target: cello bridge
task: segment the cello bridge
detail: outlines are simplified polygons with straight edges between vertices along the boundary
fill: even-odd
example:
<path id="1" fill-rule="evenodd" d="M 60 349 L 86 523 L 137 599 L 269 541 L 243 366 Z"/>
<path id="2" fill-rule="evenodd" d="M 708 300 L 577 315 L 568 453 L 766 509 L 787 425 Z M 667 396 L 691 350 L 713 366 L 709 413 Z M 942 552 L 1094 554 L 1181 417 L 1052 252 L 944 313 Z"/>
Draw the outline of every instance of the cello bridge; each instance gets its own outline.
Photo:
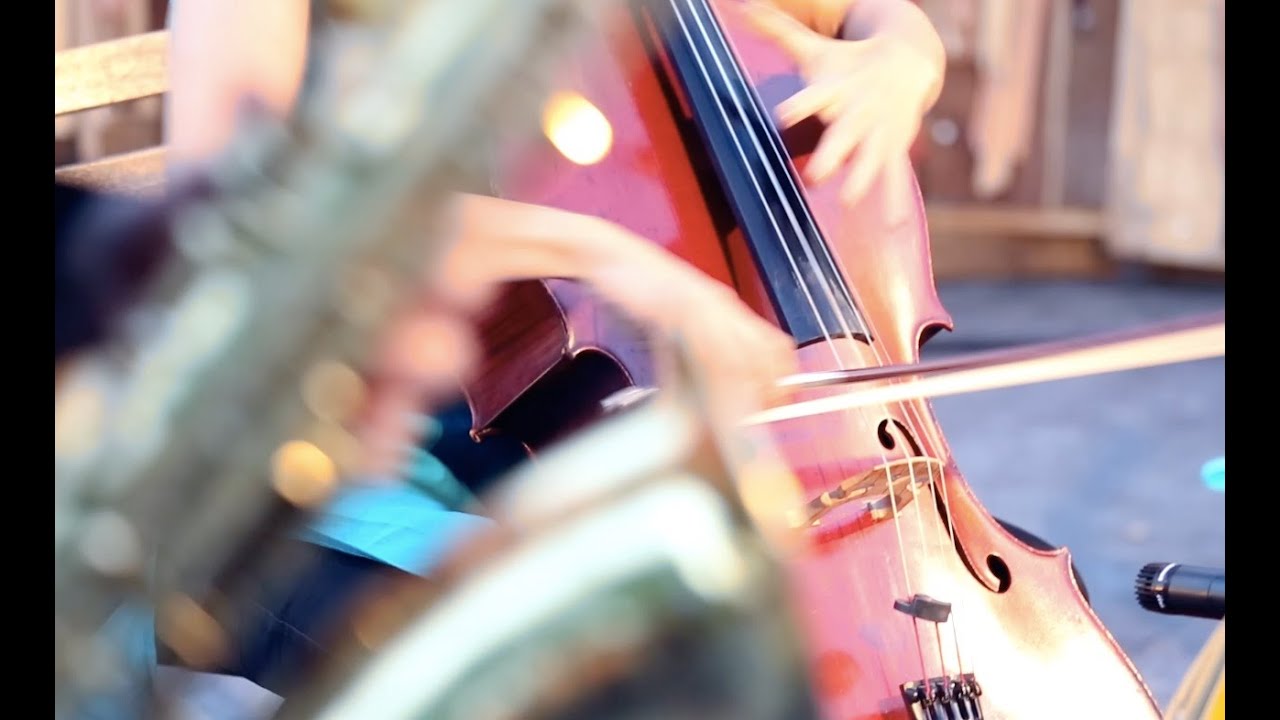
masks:
<path id="1" fill-rule="evenodd" d="M 861 503 L 873 519 L 878 521 L 890 518 L 913 500 L 918 492 L 931 486 L 934 481 L 942 476 L 943 464 L 940 460 L 929 457 L 911 457 L 880 464 L 859 475 L 844 480 L 836 487 L 814 498 L 792 514 L 792 526 L 797 529 L 818 526 L 822 517 L 836 508 L 853 503 Z"/>
<path id="2" fill-rule="evenodd" d="M 902 697 L 913 720 L 982 720 L 983 716 L 980 701 L 982 691 L 973 674 L 966 674 L 956 677 L 937 677 L 926 680 L 909 682 L 901 686 Z"/>

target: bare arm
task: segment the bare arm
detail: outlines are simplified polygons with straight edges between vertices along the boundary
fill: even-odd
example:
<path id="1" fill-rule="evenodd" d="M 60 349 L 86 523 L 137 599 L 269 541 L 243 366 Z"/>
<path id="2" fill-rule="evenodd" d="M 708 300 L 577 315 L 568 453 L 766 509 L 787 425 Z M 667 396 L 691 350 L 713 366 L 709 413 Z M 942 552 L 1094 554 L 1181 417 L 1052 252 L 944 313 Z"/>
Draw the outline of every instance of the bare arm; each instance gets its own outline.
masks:
<path id="1" fill-rule="evenodd" d="M 209 158 L 225 146 L 234 132 L 238 104 L 245 95 L 254 95 L 272 111 L 284 115 L 295 101 L 305 64 L 310 4 L 308 0 L 175 0 L 171 9 L 170 86 L 166 109 L 167 143 L 173 167 Z"/>
<path id="2" fill-rule="evenodd" d="M 237 104 L 246 95 L 256 95 L 272 111 L 284 116 L 296 101 L 307 54 L 308 0 L 262 0 L 254 3 L 225 0 L 178 0 L 173 7 L 173 41 L 170 51 L 171 91 L 168 101 L 170 154 L 179 163 L 204 161 L 224 148 L 234 132 Z M 482 283 L 513 278 L 551 276 L 590 278 L 621 257 L 630 260 L 653 253 L 649 245 L 610 229 L 607 240 L 601 240 L 603 221 L 563 211 L 464 194 L 462 206 L 465 239 L 485 253 L 498 251 L 483 264 L 456 263 L 460 281 Z"/>
<path id="3" fill-rule="evenodd" d="M 661 301 L 682 296 L 681 289 L 696 287 L 739 310 L 746 310 L 728 288 L 705 277 L 658 246 L 607 220 L 563 210 L 479 195 L 460 195 L 461 224 L 466 236 L 450 255 L 442 277 L 456 293 L 463 287 L 477 287 L 510 280 L 552 277 L 579 279 L 591 285 L 642 321 L 667 328 L 684 320 L 685 308 L 665 307 Z M 673 291 L 664 295 L 630 281 L 645 276 L 672 283 Z M 766 330 L 761 320 L 760 331 Z"/>
<path id="4" fill-rule="evenodd" d="M 446 258 L 436 294 L 456 298 L 476 295 L 500 282 L 516 279 L 556 277 L 583 280 L 637 319 L 663 334 L 679 333 L 710 365 L 717 380 L 737 392 L 792 370 L 792 339 L 753 313 L 731 290 L 670 254 L 612 222 L 571 212 L 476 195 L 460 195 L 459 238 Z M 177 0 L 174 6 L 169 113 L 170 150 L 175 164 L 205 160 L 221 151 L 234 133 L 237 103 L 247 94 L 257 95 L 275 113 L 286 114 L 296 100 L 307 58 L 308 0 Z"/>
<path id="5" fill-rule="evenodd" d="M 170 152 L 177 163 L 197 162 L 213 156 L 226 145 L 234 131 L 236 104 L 247 94 L 257 95 L 274 113 L 286 114 L 296 100 L 307 53 L 308 0 L 261 0 L 253 3 L 228 0 L 179 0 L 174 4 L 169 135 Z M 581 279 L 599 286 L 620 267 L 668 265 L 670 270 L 684 270 L 652 245 L 608 222 L 584 215 L 476 195 L 461 195 L 462 244 L 454 250 L 445 280 L 456 287 L 480 287 L 507 280 L 551 276 Z M 632 311 L 647 314 L 652 309 L 633 303 Z M 614 284 L 605 289 L 619 291 Z"/>

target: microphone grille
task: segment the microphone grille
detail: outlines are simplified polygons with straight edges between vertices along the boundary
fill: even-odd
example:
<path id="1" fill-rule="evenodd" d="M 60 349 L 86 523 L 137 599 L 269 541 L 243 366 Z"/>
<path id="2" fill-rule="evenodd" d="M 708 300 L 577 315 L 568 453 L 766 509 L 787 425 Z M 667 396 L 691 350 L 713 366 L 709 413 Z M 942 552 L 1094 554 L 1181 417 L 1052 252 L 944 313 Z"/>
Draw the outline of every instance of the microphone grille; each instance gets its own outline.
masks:
<path id="1" fill-rule="evenodd" d="M 1159 612 L 1163 609 L 1163 600 L 1159 594 L 1163 584 L 1156 582 L 1162 572 L 1172 564 L 1169 563 L 1149 563 L 1140 570 L 1135 581 L 1135 595 L 1140 606 L 1148 610 Z"/>

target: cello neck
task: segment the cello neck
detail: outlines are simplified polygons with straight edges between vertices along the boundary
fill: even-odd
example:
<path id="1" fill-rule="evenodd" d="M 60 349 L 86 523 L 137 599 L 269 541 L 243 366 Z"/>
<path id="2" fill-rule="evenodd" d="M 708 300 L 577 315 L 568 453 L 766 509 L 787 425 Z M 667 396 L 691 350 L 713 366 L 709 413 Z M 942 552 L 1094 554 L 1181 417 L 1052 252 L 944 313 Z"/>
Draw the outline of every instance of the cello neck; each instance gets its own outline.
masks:
<path id="1" fill-rule="evenodd" d="M 746 241 L 779 323 L 801 345 L 836 336 L 868 337 L 866 326 L 834 259 L 811 213 L 771 112 L 760 99 L 739 62 L 708 0 L 651 0 L 643 4 L 655 21 L 675 79 L 683 94 L 720 185 Z"/>

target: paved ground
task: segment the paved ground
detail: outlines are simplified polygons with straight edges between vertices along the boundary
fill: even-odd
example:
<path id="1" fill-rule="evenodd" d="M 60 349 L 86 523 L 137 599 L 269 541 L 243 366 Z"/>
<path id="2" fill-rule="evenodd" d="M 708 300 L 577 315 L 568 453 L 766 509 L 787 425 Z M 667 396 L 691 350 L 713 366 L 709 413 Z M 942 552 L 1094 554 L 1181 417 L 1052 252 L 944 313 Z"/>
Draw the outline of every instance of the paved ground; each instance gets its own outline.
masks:
<path id="1" fill-rule="evenodd" d="M 1160 703 L 1166 702 L 1215 624 L 1210 620 L 1156 615 L 1137 607 L 1132 590 L 1135 573 L 1147 562 L 1173 561 L 1225 568 L 1225 495 L 1207 489 L 1200 480 L 1201 464 L 1224 453 L 1224 359 L 1217 359 L 935 400 L 935 410 L 960 465 L 981 500 L 995 514 L 1070 549 L 1091 595 L 1096 610 L 1147 679 Z M 1224 307 L 1222 286 L 1053 283 L 972 284 L 941 286 L 940 291 L 955 320 L 956 332 L 935 338 L 927 355 L 939 355 L 988 343 L 1003 345 L 1125 328 Z"/>
<path id="2" fill-rule="evenodd" d="M 1147 679 L 1162 705 L 1215 625 L 1209 620 L 1154 615 L 1137 607 L 1133 594 L 1134 575 L 1147 562 L 1176 561 L 1224 568 L 1224 495 L 1205 488 L 1200 479 L 1201 464 L 1224 453 L 1224 361 L 1219 359 L 936 400 L 935 408 L 960 464 L 981 499 L 992 512 L 1053 542 L 1070 548 L 1098 612 Z M 1222 287 L 1060 283 L 971 284 L 944 285 L 940 291 L 957 324 L 956 332 L 934 339 L 925 356 L 1068 337 L 1135 326 L 1223 307 Z M 206 720 L 249 716 L 225 708 L 236 699 L 264 702 L 268 713 L 274 696 L 262 697 L 255 687 L 236 681 L 205 684 L 189 716 Z"/>

